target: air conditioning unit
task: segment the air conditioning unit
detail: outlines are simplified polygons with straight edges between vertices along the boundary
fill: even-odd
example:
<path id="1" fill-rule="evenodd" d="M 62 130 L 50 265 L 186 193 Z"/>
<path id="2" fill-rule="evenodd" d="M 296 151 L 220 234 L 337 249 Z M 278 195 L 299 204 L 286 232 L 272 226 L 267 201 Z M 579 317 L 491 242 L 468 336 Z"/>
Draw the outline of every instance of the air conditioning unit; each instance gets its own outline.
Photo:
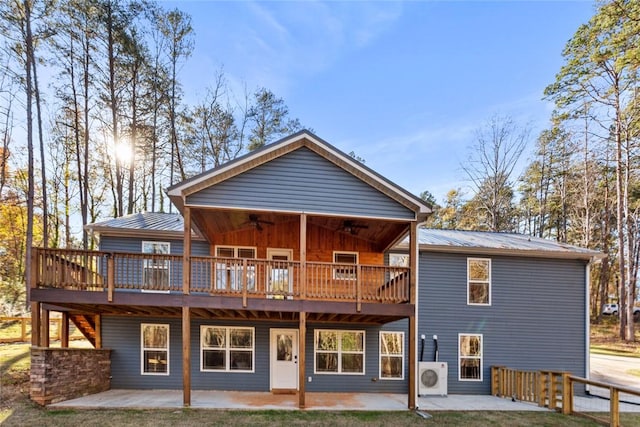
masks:
<path id="1" fill-rule="evenodd" d="M 418 379 L 419 383 L 418 392 L 419 395 L 447 395 L 447 385 L 448 367 L 446 362 L 419 362 L 419 375 Z"/>

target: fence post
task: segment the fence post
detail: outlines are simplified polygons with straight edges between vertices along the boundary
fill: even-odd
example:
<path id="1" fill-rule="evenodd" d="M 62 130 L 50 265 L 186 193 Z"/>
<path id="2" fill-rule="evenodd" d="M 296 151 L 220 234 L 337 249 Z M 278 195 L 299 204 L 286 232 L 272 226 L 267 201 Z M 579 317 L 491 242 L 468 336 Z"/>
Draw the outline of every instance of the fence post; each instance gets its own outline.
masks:
<path id="1" fill-rule="evenodd" d="M 571 415 L 573 410 L 573 384 L 568 373 L 564 372 L 562 375 L 563 379 L 562 402 L 562 413 L 565 415 Z"/>
<path id="2" fill-rule="evenodd" d="M 27 319 L 23 317 L 22 319 L 21 317 L 21 340 L 22 342 L 26 342 L 26 338 L 27 336 L 26 331 Z"/>
<path id="3" fill-rule="evenodd" d="M 612 386 L 610 388 L 610 427 L 620 427 L 619 410 L 619 391 L 616 387 Z"/>
<path id="4" fill-rule="evenodd" d="M 547 384 L 547 376 L 545 372 L 541 371 L 539 372 L 538 383 L 538 400 L 539 398 L 538 405 L 540 407 L 545 407 L 546 402 Z"/>
<path id="5" fill-rule="evenodd" d="M 491 394 L 494 396 L 498 396 L 498 382 L 497 377 L 499 368 L 496 366 L 492 366 L 491 369 Z"/>

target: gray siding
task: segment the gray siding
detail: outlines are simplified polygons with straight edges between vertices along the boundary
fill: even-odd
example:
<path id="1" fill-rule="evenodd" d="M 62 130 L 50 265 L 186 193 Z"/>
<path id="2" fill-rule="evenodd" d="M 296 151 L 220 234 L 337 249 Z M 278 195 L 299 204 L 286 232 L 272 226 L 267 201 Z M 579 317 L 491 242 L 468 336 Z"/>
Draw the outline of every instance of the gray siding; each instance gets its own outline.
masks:
<path id="1" fill-rule="evenodd" d="M 170 242 L 170 255 L 182 255 L 184 246 L 183 241 L 181 240 L 123 237 L 103 236 L 100 240 L 100 251 L 117 252 L 142 253 L 142 242 L 147 241 Z M 127 260 L 119 259 L 116 269 L 115 276 L 116 283 L 131 282 L 137 285 L 142 285 L 143 259 L 129 259 Z M 169 261 L 170 279 L 171 291 L 182 291 L 182 259 Z M 203 292 L 207 290 L 211 283 L 209 276 L 206 274 L 192 274 L 192 288 L 202 288 Z M 192 255 L 197 256 L 210 256 L 208 243 L 200 241 L 192 241 Z M 100 265 L 101 274 L 106 275 L 106 260 L 101 260 Z M 116 290 L 120 293 L 124 290 Z"/>
<path id="2" fill-rule="evenodd" d="M 389 218 L 410 219 L 414 218 L 413 212 L 344 170 L 308 149 L 303 147 L 230 179 L 191 195 L 187 197 L 187 203 L 196 205 L 296 211 Z"/>
<path id="3" fill-rule="evenodd" d="M 569 371 L 578 376 L 585 376 L 586 329 L 585 314 L 585 265 L 583 261 L 543 259 L 529 259 L 513 257 L 492 257 L 492 306 L 467 306 L 467 255 L 421 253 L 419 267 L 419 301 L 418 336 L 425 334 L 425 361 L 433 360 L 434 353 L 433 334 L 437 335 L 439 344 L 439 360 L 448 362 L 448 393 L 471 394 L 490 394 L 490 366 L 497 365 L 526 370 L 556 370 Z M 458 333 L 483 333 L 483 382 L 472 382 L 458 380 Z"/>
<path id="4" fill-rule="evenodd" d="M 266 322 L 251 324 L 241 322 L 199 319 L 191 321 L 191 380 L 193 389 L 257 391 L 268 391 L 270 387 L 269 341 L 271 328 L 286 328 L 297 329 L 297 324 Z M 379 380 L 379 331 L 403 330 L 406 326 L 406 321 L 386 325 L 382 327 L 357 325 L 325 324 L 320 325 L 308 324 L 306 343 L 307 350 L 306 363 L 306 378 L 311 377 L 312 381 L 306 383 L 306 391 L 384 392 L 406 393 L 408 389 L 406 360 L 405 364 L 405 378 L 401 380 Z M 112 388 L 133 389 L 150 389 L 155 388 L 182 389 L 181 319 L 143 318 L 129 318 L 110 316 L 105 316 L 102 321 L 103 347 L 112 350 Z M 255 326 L 255 350 L 254 361 L 255 373 L 206 372 L 200 372 L 200 328 L 202 324 L 225 326 Z M 364 330 L 366 343 L 365 354 L 365 375 L 342 375 L 314 374 L 314 332 L 316 328 L 323 329 L 337 329 Z M 169 375 L 141 375 L 141 355 L 140 332 L 142 323 L 161 323 L 170 325 L 170 338 Z M 405 354 L 408 350 L 408 338 L 405 334 Z"/>
<path id="5" fill-rule="evenodd" d="M 142 249 L 142 241 L 147 241 L 170 242 L 170 254 L 183 255 L 183 239 L 177 239 L 174 240 L 161 238 L 157 239 L 149 238 L 116 237 L 110 236 L 102 236 L 100 239 L 100 251 L 111 251 L 135 253 L 141 253 Z M 192 255 L 197 256 L 206 256 L 210 255 L 208 243 L 203 241 L 192 241 Z"/>

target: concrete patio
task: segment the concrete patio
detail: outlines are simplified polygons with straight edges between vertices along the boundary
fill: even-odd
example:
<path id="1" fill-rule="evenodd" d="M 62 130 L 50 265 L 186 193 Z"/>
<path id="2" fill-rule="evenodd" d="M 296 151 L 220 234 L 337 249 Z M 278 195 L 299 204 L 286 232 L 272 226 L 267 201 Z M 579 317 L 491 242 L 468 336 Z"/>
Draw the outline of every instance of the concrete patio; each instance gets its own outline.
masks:
<path id="1" fill-rule="evenodd" d="M 182 390 L 109 390 L 109 391 L 48 405 L 49 409 L 177 409 L 182 408 Z M 191 408 L 202 409 L 240 410 L 297 410 L 298 397 L 294 394 L 274 394 L 266 392 L 203 391 L 193 390 Z M 306 394 L 306 410 L 330 410 L 403 411 L 407 409 L 407 396 L 403 394 L 373 393 L 315 393 L 311 392 Z M 549 411 L 531 403 L 521 402 L 489 395 L 450 395 L 440 396 L 419 397 L 417 402 L 420 410 L 427 411 Z M 609 401 L 598 397 L 576 396 L 574 400 L 574 408 L 579 411 L 600 412 L 609 412 Z M 620 403 L 620 412 L 640 412 L 640 405 L 636 404 Z"/>
<path id="2" fill-rule="evenodd" d="M 109 390 L 109 391 L 49 405 L 48 409 L 72 409 L 116 408 L 139 409 L 166 408 L 182 408 L 182 390 Z M 297 410 L 298 395 L 274 394 L 267 392 L 203 391 L 193 390 L 191 408 L 209 409 L 264 410 L 269 409 L 286 410 Z M 357 410 L 402 411 L 407 409 L 407 396 L 403 394 L 373 393 L 316 393 L 308 392 L 306 396 L 306 410 Z M 451 396 L 418 397 L 418 405 L 421 410 L 451 410 L 455 411 L 474 410 L 518 411 L 545 411 L 549 410 L 529 403 L 517 402 L 492 396 L 451 395 Z"/>

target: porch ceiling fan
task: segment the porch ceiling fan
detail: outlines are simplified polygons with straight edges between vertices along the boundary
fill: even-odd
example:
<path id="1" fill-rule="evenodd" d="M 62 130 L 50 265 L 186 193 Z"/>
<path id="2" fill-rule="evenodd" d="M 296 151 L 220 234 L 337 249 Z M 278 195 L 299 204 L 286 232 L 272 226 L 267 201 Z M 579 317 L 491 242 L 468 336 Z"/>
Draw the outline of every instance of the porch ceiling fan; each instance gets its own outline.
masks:
<path id="1" fill-rule="evenodd" d="M 354 221 L 350 220 L 346 220 L 343 222 L 343 226 L 338 230 L 349 234 L 356 235 L 360 229 L 367 229 L 370 227 L 367 225 L 363 224 L 359 224 Z"/>
<path id="2" fill-rule="evenodd" d="M 247 220 L 243 225 L 251 225 L 259 231 L 262 231 L 263 229 L 262 225 L 274 225 L 274 223 L 270 221 L 265 220 L 261 220 L 258 215 L 254 214 L 250 214 L 248 218 L 248 222 Z"/>

